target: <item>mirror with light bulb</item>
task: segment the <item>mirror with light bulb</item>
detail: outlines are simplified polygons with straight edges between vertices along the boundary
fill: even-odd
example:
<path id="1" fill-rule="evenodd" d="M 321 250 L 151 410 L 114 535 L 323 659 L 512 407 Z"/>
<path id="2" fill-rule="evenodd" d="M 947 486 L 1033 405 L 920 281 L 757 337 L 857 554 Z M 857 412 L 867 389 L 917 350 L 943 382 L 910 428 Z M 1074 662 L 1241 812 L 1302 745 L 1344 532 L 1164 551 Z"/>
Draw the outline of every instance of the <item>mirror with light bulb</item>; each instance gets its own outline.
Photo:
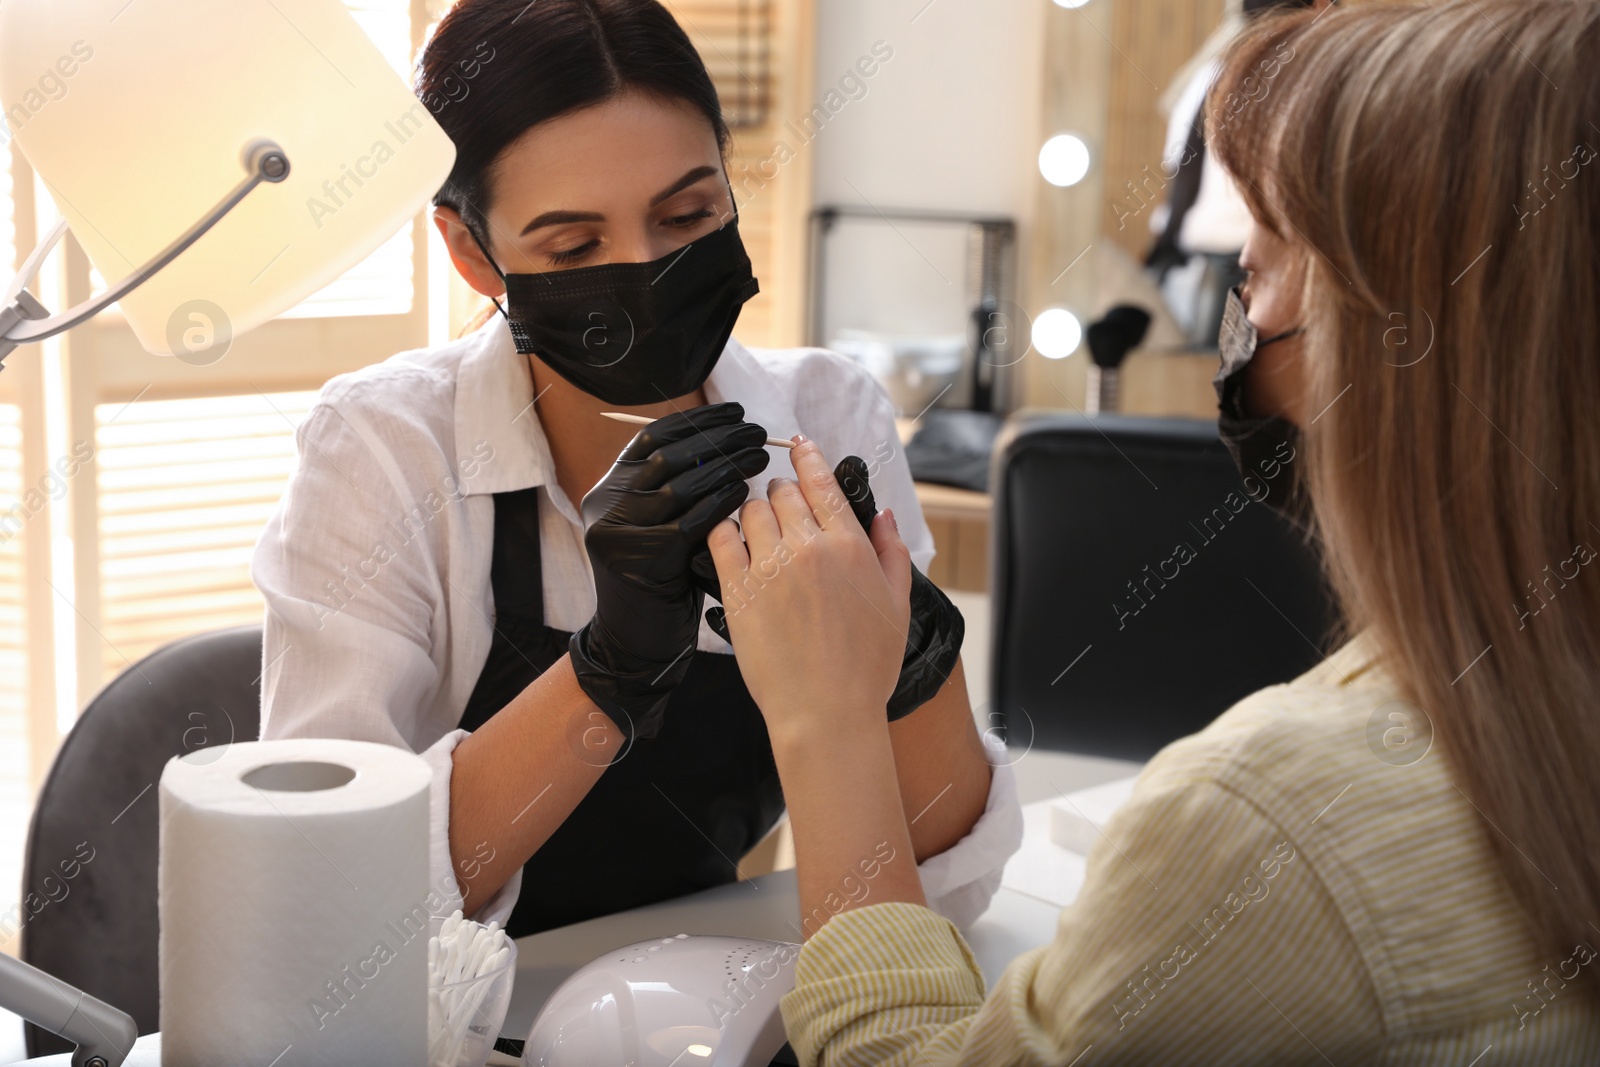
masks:
<path id="1" fill-rule="evenodd" d="M 938 579 L 952 588 L 986 589 L 989 458 L 1004 417 L 1025 408 L 1214 418 L 1215 337 L 1226 288 L 1234 281 L 1247 213 L 1191 142 L 1214 58 L 1255 0 L 1037 0 L 999 5 L 952 0 L 902 0 L 877 6 L 818 0 L 814 89 L 821 106 L 794 130 L 813 159 L 806 341 L 857 356 L 885 386 L 893 400 L 940 550 Z"/>
<path id="2" fill-rule="evenodd" d="M 1218 54 L 1243 21 L 1274 0 L 1049 0 L 998 6 L 909 0 L 891 10 L 851 11 L 824 1 L 817 11 L 817 90 L 877 42 L 877 81 L 863 78 L 815 143 L 808 341 L 857 354 L 884 381 L 904 418 L 953 408 L 1008 413 L 1023 407 L 1108 410 L 1094 385 L 1100 370 L 1121 368 L 1120 410 L 1142 414 L 1212 416 L 1215 337 L 1249 218 L 1243 202 L 1205 151 L 1201 111 Z"/>
<path id="3" fill-rule="evenodd" d="M 1037 167 L 1030 252 L 1022 271 L 1034 318 L 1033 347 L 1037 355 L 1017 392 L 1021 405 L 1119 411 L 1143 415 L 1215 418 L 1216 341 L 1229 288 L 1245 278 L 1238 261 L 1251 221 L 1245 201 L 1205 147 L 1206 110 L 1229 106 L 1205 98 L 1224 48 L 1248 20 L 1278 9 L 1325 6 L 1338 0 L 1040 0 L 1044 15 Z M 1273 71 L 1263 71 L 1262 83 L 1268 92 Z"/>
<path id="4" fill-rule="evenodd" d="M 1035 240 L 1026 272 L 1038 305 L 1033 344 L 1039 355 L 1023 389 L 1026 406 L 1214 418 L 1215 341 L 1226 289 L 1235 281 L 1249 213 L 1204 154 L 1201 111 L 1216 55 L 1242 18 L 1241 0 L 1055 0 L 1044 3 L 1042 87 L 1035 192 Z"/>

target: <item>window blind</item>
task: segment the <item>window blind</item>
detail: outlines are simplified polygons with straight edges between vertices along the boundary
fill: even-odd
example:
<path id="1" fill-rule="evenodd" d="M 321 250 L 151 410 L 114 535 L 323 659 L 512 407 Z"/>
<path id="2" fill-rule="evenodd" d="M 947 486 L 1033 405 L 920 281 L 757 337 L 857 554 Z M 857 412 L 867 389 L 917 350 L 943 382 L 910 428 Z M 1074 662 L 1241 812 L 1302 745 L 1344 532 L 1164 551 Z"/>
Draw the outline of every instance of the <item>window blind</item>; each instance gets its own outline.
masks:
<path id="1" fill-rule="evenodd" d="M 0 887 L 0 909 L 9 908 L 21 878 L 21 861 L 31 801 L 30 780 L 30 751 L 27 708 L 28 670 L 22 572 L 22 538 L 16 534 L 15 523 L 6 523 L 0 515 Z M 10 510 L 22 497 L 21 414 L 16 405 L 4 404 L 0 406 L 0 511 Z M 17 263 L 10 131 L 0 122 L 0 284 L 9 284 Z M 7 931 L 0 927 L 0 950 L 15 950 L 3 941 Z"/>
<path id="2" fill-rule="evenodd" d="M 0 405 L 0 504 L 5 506 L 0 512 L 0 752 L 9 772 L 14 740 L 26 750 L 25 737 L 20 733 L 26 693 L 26 661 L 24 639 L 21 519 L 9 510 L 22 499 L 21 430 L 19 409 L 14 405 Z"/>
<path id="3" fill-rule="evenodd" d="M 415 295 L 413 276 L 414 265 L 413 228 L 409 221 L 400 231 L 361 262 L 324 288 L 282 314 L 280 318 L 303 318 L 397 314 L 407 314 L 411 311 Z"/>
<path id="4" fill-rule="evenodd" d="M 693 41 L 714 81 L 728 124 L 735 129 L 765 125 L 773 102 L 772 43 L 772 0 L 667 0 L 666 4 Z"/>
<path id="5" fill-rule="evenodd" d="M 21 879 L 21 863 L 30 806 L 30 750 L 27 708 L 28 674 L 21 551 L 23 542 L 16 523 L 7 523 L 0 514 L 0 888 L 0 913 L 10 908 Z M 0 405 L 0 508 L 10 508 L 22 497 L 21 434 L 20 411 L 15 405 Z M 0 925 L 0 950 L 8 950 L 4 940 L 9 931 Z"/>
<path id="6" fill-rule="evenodd" d="M 249 576 L 249 560 L 255 542 L 283 492 L 295 462 L 295 431 L 316 398 L 316 390 L 97 405 L 95 462 L 98 475 L 103 675 L 108 681 L 145 654 L 176 638 L 211 629 L 261 621 L 264 606 Z"/>

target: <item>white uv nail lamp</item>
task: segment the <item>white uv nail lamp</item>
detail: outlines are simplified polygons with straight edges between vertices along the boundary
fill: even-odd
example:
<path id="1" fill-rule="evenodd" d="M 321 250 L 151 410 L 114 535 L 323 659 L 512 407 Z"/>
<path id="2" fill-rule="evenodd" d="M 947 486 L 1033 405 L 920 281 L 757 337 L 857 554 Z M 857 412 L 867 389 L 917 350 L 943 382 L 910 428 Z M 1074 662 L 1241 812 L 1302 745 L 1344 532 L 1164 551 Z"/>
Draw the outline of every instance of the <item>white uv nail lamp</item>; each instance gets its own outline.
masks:
<path id="1" fill-rule="evenodd" d="M 595 1064 L 626 1064 L 632 1067 L 768 1067 L 786 1043 L 778 1000 L 792 988 L 798 944 L 754 939 L 680 935 L 627 945 L 596 959 L 568 978 L 550 997 L 531 1028 L 522 1056 L 523 1067 L 591 1067 Z"/>

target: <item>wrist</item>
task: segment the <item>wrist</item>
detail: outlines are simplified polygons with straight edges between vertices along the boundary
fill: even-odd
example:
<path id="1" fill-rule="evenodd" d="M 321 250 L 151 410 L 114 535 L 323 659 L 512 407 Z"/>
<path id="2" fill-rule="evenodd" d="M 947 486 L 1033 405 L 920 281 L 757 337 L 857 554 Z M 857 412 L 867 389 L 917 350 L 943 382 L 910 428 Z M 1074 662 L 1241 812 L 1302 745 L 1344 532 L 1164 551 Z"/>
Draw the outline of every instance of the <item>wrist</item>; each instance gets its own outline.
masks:
<path id="1" fill-rule="evenodd" d="M 775 759 L 781 767 L 788 765 L 802 768 L 816 762 L 826 766 L 834 762 L 839 753 L 866 753 L 880 750 L 892 754 L 886 714 L 882 708 L 855 707 L 843 708 L 829 714 L 819 714 L 815 704 L 808 706 L 803 713 L 791 713 L 781 710 L 767 717 L 768 732 Z"/>
<path id="2" fill-rule="evenodd" d="M 652 738 L 659 732 L 661 715 L 668 697 L 687 670 L 689 659 L 680 655 L 680 662 L 663 670 L 655 663 L 641 663 L 626 653 L 601 641 L 598 650 L 593 640 L 597 619 L 574 633 L 568 643 L 568 658 L 578 685 L 594 705 L 610 719 L 628 744 L 636 738 Z"/>

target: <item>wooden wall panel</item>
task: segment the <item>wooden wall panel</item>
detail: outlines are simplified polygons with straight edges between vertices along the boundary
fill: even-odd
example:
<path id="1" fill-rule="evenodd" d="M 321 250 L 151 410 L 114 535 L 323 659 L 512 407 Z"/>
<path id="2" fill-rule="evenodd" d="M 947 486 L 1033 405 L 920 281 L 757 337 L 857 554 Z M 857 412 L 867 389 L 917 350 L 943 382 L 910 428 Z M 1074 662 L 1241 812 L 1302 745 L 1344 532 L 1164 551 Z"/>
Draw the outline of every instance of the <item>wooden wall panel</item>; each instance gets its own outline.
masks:
<path id="1" fill-rule="evenodd" d="M 1177 73 L 1221 21 L 1225 0 L 1090 0 L 1079 8 L 1063 9 L 1052 4 L 1041 44 L 1045 50 L 1040 142 L 1057 133 L 1072 132 L 1085 139 L 1091 148 L 1091 172 L 1076 186 L 1058 189 L 1038 178 L 1038 204 L 1032 254 L 1024 264 L 1023 300 L 1031 315 L 1055 305 L 1069 309 L 1085 324 L 1103 309 L 1105 278 L 1114 273 L 1107 258 L 1141 260 L 1150 242 L 1147 211 L 1118 230 L 1118 198 L 1126 200 L 1128 183 L 1140 181 L 1146 167 L 1157 178 L 1167 122 L 1157 103 Z M 1073 357 L 1052 362 L 1032 354 L 1023 365 L 1019 406 L 1082 409 L 1088 352 L 1082 347 Z M 1180 411 L 1198 409 L 1203 400 L 1187 367 L 1174 386 L 1181 395 L 1162 395 L 1158 405 Z"/>
<path id="2" fill-rule="evenodd" d="M 1147 213 L 1118 230 L 1118 203 L 1136 206 L 1129 188 L 1154 189 L 1162 182 L 1161 159 L 1168 118 L 1159 112 L 1157 102 L 1177 73 L 1221 20 L 1224 0 L 1137 0 L 1114 4 L 1110 45 L 1115 49 L 1107 92 L 1107 131 L 1102 157 L 1106 194 L 1102 200 L 1101 232 L 1139 261 L 1151 243 Z"/>

